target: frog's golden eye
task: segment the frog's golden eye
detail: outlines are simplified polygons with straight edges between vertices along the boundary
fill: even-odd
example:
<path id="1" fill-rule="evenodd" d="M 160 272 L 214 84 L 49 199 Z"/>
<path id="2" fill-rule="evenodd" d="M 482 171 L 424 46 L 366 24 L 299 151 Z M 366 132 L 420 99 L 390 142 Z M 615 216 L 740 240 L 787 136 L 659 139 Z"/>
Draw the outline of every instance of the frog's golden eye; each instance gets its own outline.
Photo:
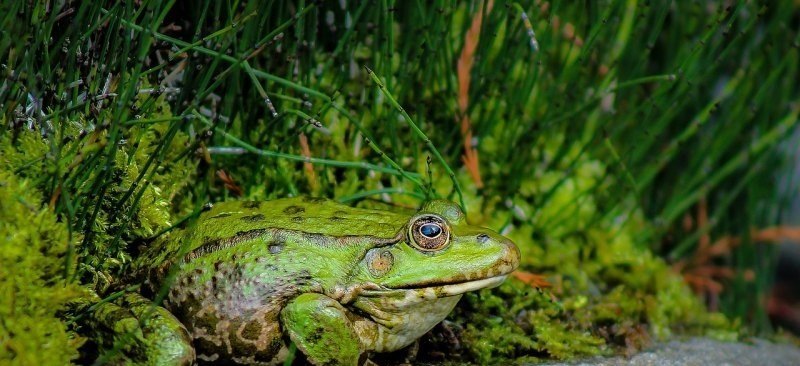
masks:
<path id="1" fill-rule="evenodd" d="M 409 228 L 410 241 L 415 248 L 424 251 L 436 251 L 445 247 L 449 242 L 449 229 L 445 221 L 440 217 L 433 215 L 422 215 L 413 219 Z"/>

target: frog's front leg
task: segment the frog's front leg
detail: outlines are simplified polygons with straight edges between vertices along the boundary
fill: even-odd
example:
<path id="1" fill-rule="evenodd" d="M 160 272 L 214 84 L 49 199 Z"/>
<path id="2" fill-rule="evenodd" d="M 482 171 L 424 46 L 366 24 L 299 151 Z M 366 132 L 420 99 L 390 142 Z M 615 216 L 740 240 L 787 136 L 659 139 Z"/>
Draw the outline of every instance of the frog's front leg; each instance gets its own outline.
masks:
<path id="1" fill-rule="evenodd" d="M 195 355 L 188 332 L 184 326 L 170 313 L 164 308 L 155 305 L 149 300 L 136 293 L 130 293 L 123 296 L 119 304 L 113 303 L 102 303 L 97 306 L 92 316 L 93 320 L 100 327 L 112 332 L 115 348 L 119 348 L 138 363 L 150 365 L 191 365 L 195 359 Z"/>
<path id="2" fill-rule="evenodd" d="M 310 362 L 316 365 L 326 365 L 330 364 L 353 365 L 358 364 L 359 358 L 364 351 L 358 336 L 346 314 L 347 310 L 338 302 L 324 295 L 313 293 L 308 293 L 299 296 L 284 307 L 281 313 L 281 318 L 284 329 L 296 345 L 306 356 Z"/>

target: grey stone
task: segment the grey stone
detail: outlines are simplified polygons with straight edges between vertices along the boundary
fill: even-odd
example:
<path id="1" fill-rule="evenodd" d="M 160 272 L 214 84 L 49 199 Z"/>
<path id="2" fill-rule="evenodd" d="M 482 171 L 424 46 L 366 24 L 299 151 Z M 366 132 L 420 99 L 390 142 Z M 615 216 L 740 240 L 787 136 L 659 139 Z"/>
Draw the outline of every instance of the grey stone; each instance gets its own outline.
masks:
<path id="1" fill-rule="evenodd" d="M 643 366 L 714 365 L 785 365 L 789 366 L 800 365 L 800 348 L 791 344 L 775 343 L 758 339 L 745 343 L 724 342 L 705 338 L 693 338 L 686 340 L 679 340 L 658 344 L 628 358 L 620 356 L 610 357 L 603 357 L 560 363 L 547 363 L 543 365 L 558 366 Z"/>

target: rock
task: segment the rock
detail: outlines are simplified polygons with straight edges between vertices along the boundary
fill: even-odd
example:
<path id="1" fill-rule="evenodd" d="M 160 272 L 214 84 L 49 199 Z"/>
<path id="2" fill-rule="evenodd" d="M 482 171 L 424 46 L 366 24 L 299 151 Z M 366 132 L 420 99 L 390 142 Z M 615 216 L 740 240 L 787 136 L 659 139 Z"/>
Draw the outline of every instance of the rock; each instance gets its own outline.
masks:
<path id="1" fill-rule="evenodd" d="M 732 343 L 703 338 L 693 338 L 688 340 L 673 341 L 656 345 L 629 358 L 621 356 L 589 359 L 563 363 L 548 363 L 544 365 L 557 366 L 615 366 L 620 365 L 633 366 L 714 365 L 800 365 L 800 348 L 794 345 L 782 343 L 780 344 L 758 339 L 745 343 Z"/>

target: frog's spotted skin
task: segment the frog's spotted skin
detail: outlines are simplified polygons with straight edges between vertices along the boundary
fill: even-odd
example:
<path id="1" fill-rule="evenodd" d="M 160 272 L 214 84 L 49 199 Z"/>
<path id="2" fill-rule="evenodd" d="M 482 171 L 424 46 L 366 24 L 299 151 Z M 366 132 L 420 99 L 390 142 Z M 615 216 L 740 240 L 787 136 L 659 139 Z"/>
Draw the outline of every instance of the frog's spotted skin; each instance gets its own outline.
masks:
<path id="1" fill-rule="evenodd" d="M 447 201 L 430 201 L 416 215 L 352 208 L 325 199 L 309 198 L 292 198 L 265 202 L 229 202 L 217 204 L 201 216 L 193 227 L 164 239 L 147 249 L 135 265 L 134 271 L 153 295 L 169 287 L 164 305 L 187 329 L 199 362 L 217 362 L 225 360 L 237 364 L 276 363 L 284 354 L 290 338 L 312 363 L 355 363 L 365 351 L 381 352 L 397 350 L 410 344 L 443 319 L 453 308 L 464 292 L 499 285 L 518 264 L 519 252 L 513 243 L 490 230 L 468 225 L 457 206 Z M 430 240 L 421 233 L 437 237 Z"/>

